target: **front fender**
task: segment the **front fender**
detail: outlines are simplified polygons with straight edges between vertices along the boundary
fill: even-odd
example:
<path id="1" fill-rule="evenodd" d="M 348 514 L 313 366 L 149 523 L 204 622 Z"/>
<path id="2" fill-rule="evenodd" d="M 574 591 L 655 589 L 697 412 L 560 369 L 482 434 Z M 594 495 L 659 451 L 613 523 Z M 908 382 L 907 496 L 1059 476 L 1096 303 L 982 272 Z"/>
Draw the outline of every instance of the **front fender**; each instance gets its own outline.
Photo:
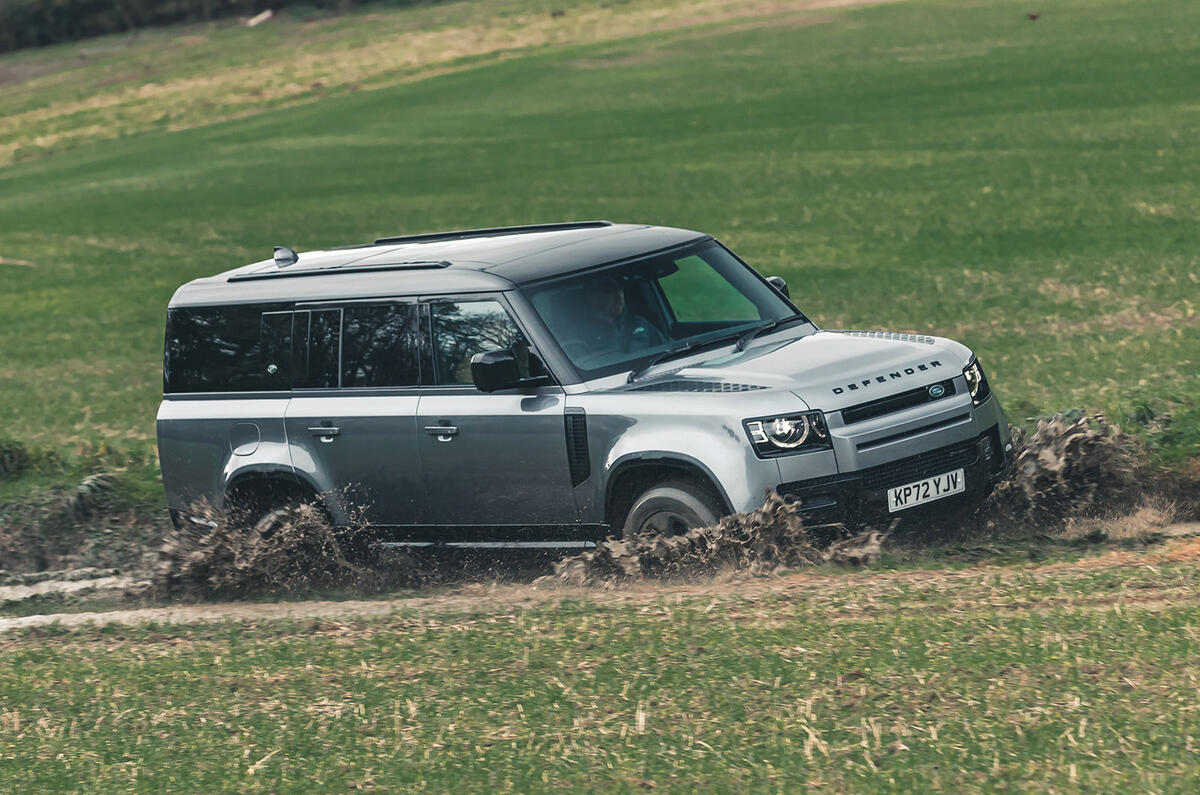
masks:
<path id="1" fill-rule="evenodd" d="M 800 401 L 788 391 L 770 396 L 754 392 L 735 402 L 736 413 L 732 413 L 728 396 L 700 394 L 663 395 L 632 395 L 628 393 L 579 395 L 574 401 L 587 412 L 593 471 L 601 475 L 581 499 L 581 512 L 588 517 L 602 516 L 609 480 L 622 464 L 635 460 L 669 460 L 693 466 L 708 475 L 731 510 L 737 512 L 760 508 L 766 492 L 781 483 L 777 461 L 757 458 L 742 427 L 742 419 L 776 411 L 795 410 Z"/>

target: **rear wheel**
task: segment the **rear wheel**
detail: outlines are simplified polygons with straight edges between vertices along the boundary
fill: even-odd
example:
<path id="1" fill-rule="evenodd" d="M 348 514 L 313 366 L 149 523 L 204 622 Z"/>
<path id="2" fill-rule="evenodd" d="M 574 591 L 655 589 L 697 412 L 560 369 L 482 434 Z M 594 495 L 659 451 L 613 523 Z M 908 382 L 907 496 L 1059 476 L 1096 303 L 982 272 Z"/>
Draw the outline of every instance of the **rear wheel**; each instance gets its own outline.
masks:
<path id="1" fill-rule="evenodd" d="M 635 499 L 626 519 L 623 529 L 623 538 L 628 539 L 645 534 L 654 534 L 666 536 L 681 535 L 692 529 L 714 525 L 718 522 L 723 512 L 718 501 L 710 490 L 692 480 L 684 479 L 672 479 L 648 489 Z"/>

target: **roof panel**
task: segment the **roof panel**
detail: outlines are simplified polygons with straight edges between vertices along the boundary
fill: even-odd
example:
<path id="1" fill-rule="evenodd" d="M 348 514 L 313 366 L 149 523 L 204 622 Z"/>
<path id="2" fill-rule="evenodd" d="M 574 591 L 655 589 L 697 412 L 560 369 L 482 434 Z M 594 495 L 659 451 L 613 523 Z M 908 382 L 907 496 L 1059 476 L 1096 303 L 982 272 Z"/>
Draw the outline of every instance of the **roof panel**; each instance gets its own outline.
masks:
<path id="1" fill-rule="evenodd" d="M 511 229 L 475 231 L 462 238 L 423 240 L 301 253 L 296 263 L 281 270 L 269 259 L 203 279 L 196 280 L 178 290 L 170 305 L 235 303 L 381 296 L 453 291 L 468 292 L 507 289 L 518 283 L 534 281 L 667 248 L 708 237 L 700 233 L 682 229 L 626 224 L 599 226 L 593 224 L 562 228 L 535 228 L 525 232 Z M 414 262 L 450 263 L 437 269 L 384 269 L 388 265 Z M 312 276 L 314 270 L 321 271 L 319 278 L 285 278 L 290 274 Z M 355 273 L 339 272 L 340 268 L 374 268 Z M 275 274 L 279 276 L 245 281 L 246 277 Z"/>

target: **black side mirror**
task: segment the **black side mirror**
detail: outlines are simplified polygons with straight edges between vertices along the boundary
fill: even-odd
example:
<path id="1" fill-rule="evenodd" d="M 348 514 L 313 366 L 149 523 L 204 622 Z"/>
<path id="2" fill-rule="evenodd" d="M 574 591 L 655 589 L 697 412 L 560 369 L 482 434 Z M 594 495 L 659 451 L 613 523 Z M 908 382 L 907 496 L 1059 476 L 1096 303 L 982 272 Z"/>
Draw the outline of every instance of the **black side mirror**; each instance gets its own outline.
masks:
<path id="1" fill-rule="evenodd" d="M 485 393 L 489 393 L 507 389 L 544 385 L 551 382 L 548 375 L 523 376 L 517 355 L 509 348 L 478 353 L 473 356 L 471 362 L 472 377 L 476 388 Z M 529 353 L 530 370 L 535 371 L 543 369 L 535 354 Z"/>
<path id="2" fill-rule="evenodd" d="M 790 293 L 786 282 L 782 277 L 776 276 L 766 278 L 768 283 L 784 296 L 790 299 Z"/>

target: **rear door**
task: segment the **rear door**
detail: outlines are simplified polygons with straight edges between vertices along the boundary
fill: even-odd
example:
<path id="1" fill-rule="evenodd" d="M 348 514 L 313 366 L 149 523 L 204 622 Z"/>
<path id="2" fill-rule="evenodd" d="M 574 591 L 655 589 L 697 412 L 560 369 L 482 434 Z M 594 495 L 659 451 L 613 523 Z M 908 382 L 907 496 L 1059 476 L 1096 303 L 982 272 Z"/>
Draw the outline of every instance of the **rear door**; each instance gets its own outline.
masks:
<path id="1" fill-rule="evenodd" d="M 294 386 L 285 421 L 294 467 L 315 482 L 320 490 L 332 492 L 334 504 L 343 506 L 347 516 L 335 519 L 355 524 L 394 525 L 422 524 L 430 520 L 417 443 L 416 420 L 423 353 L 418 306 L 414 299 L 299 306 L 294 314 Z"/>
<path id="2" fill-rule="evenodd" d="M 564 538 L 563 530 L 576 524 L 578 517 L 569 472 L 564 421 L 565 398 L 560 386 L 550 386 L 486 394 L 473 387 L 469 361 L 478 352 L 500 349 L 531 350 L 501 295 L 434 298 L 429 303 L 432 339 L 432 383 L 425 387 L 419 404 L 418 437 L 433 523 L 460 528 L 444 534 L 443 540 L 460 540 Z"/>

